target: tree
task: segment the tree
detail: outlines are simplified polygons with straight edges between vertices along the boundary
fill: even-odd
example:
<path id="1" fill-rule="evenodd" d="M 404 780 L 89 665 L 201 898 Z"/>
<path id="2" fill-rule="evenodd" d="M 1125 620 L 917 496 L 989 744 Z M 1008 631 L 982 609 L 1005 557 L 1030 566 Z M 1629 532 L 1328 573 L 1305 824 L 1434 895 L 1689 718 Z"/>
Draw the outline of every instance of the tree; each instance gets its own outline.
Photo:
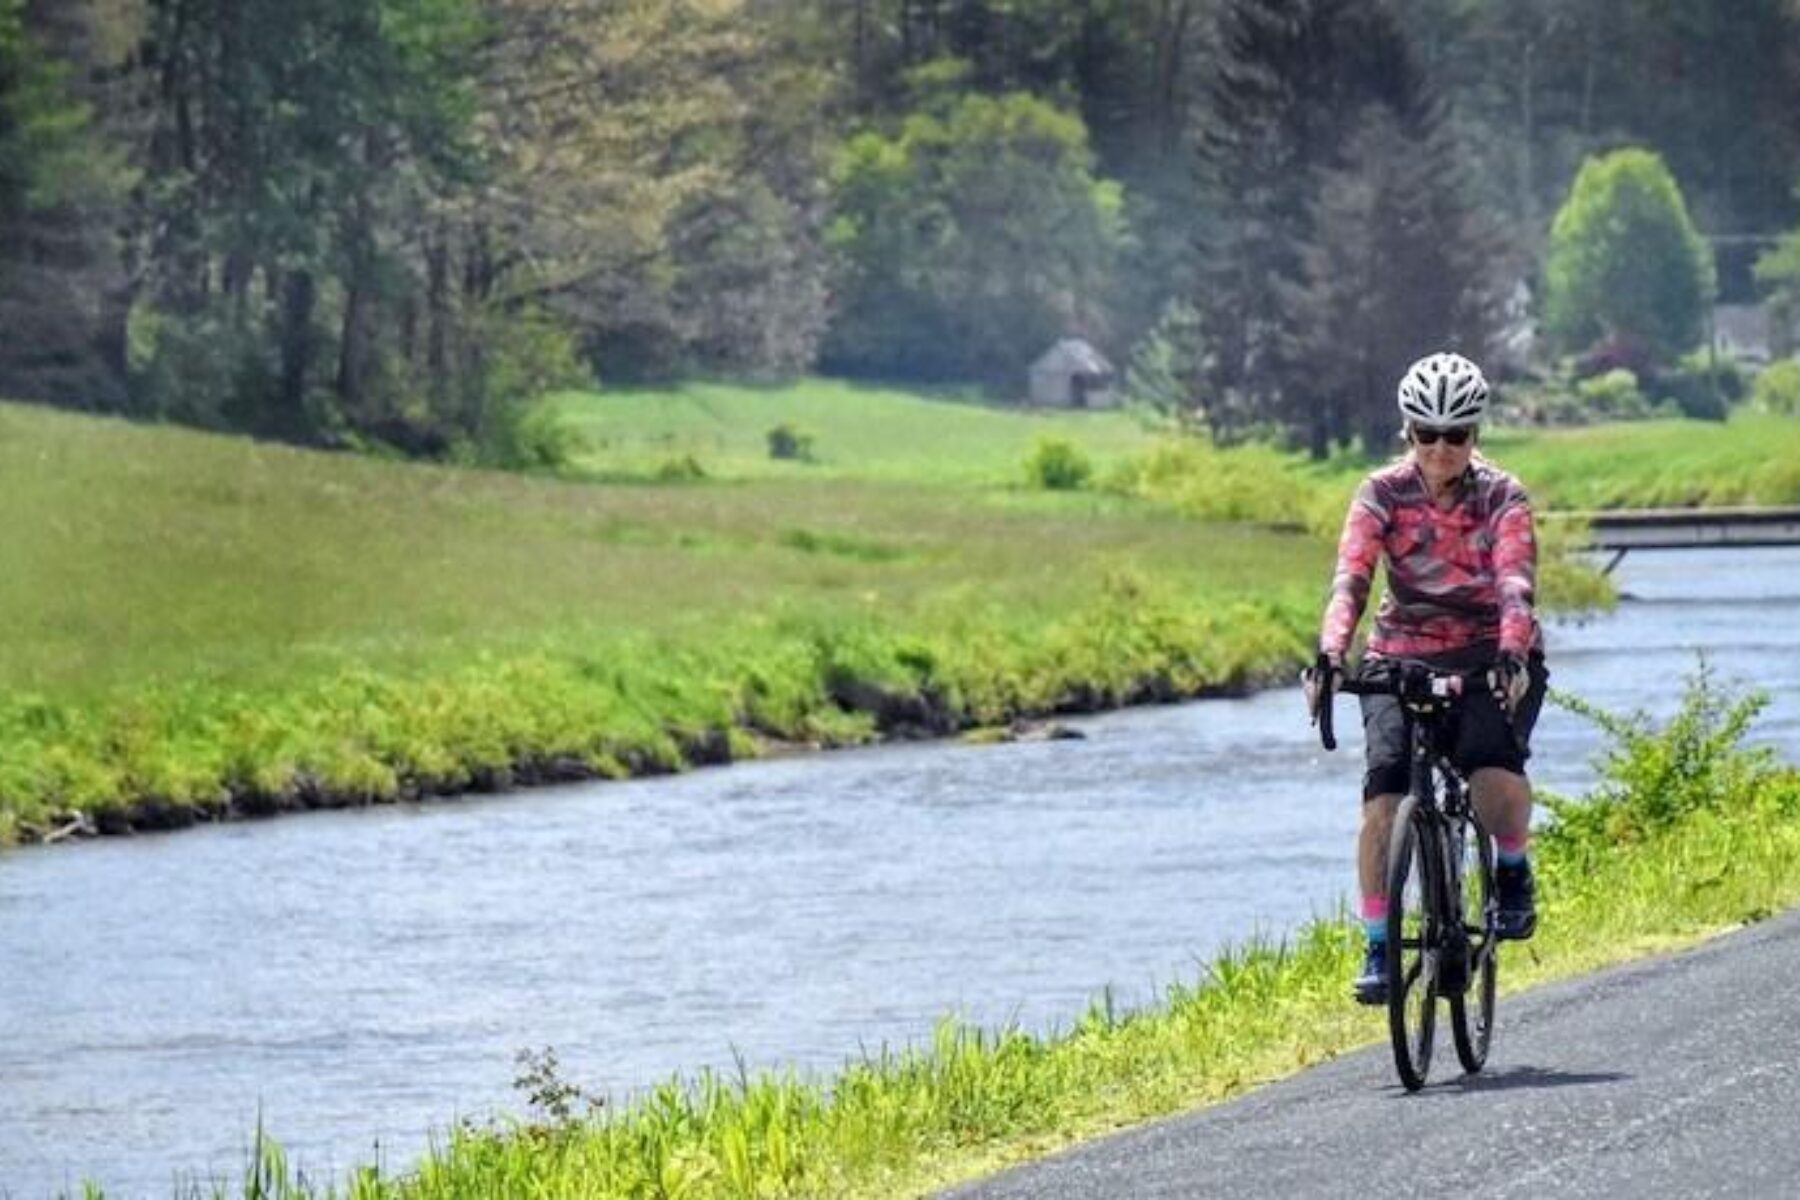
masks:
<path id="1" fill-rule="evenodd" d="M 847 373 L 918 379 L 983 379 L 996 384 L 1015 383 L 1025 364 L 1061 333 L 1102 336 L 1111 268 L 1125 235 L 1120 188 L 1095 176 L 1085 128 L 1077 117 L 1027 95 L 1015 93 L 995 98 L 977 95 L 944 98 L 911 115 L 895 135 L 867 132 L 848 142 L 835 170 L 836 215 L 831 238 L 841 257 L 838 320 L 827 343 L 827 364 Z"/>
<path id="2" fill-rule="evenodd" d="M 832 80 L 741 1 L 647 5 L 618 0 L 488 0 L 495 33 L 484 54 L 478 135 L 493 169 L 464 215 L 485 249 L 472 276 L 483 299 L 507 306 L 532 305 L 555 313 L 575 330 L 603 372 L 616 376 L 670 373 L 697 366 L 775 374 L 810 366 L 826 319 L 822 222 Z"/>
<path id="3" fill-rule="evenodd" d="M 1659 156 L 1644 149 L 1623 149 L 1585 162 L 1553 224 L 1546 268 L 1545 322 L 1549 331 L 1565 349 L 1582 349 L 1602 339 L 1627 339 L 1641 343 L 1656 357 L 1668 362 L 1701 342 L 1716 287 L 1712 257 L 1691 222 L 1677 183 Z"/>
<path id="4" fill-rule="evenodd" d="M 1399 344 L 1479 344 L 1486 338 L 1491 242 L 1471 242 L 1456 164 L 1435 99 L 1424 87 L 1406 39 L 1385 5 L 1341 0 L 1231 0 L 1222 17 L 1220 55 L 1199 142 L 1198 187 L 1204 211 L 1195 298 L 1212 364 L 1202 401 L 1215 436 L 1230 438 L 1260 429 L 1277 428 L 1318 455 L 1367 427 L 1362 416 L 1377 379 L 1405 367 Z M 1430 307 L 1399 293 L 1389 279 L 1429 285 Z M 1370 297 L 1377 295 L 1398 305 L 1389 316 Z"/>
<path id="5" fill-rule="evenodd" d="M 1763 233 L 1793 223 L 1797 209 L 1787 185 L 1800 169 L 1800 131 L 1789 116 L 1800 103 L 1800 75 L 1794 69 L 1800 12 L 1789 0 L 1741 0 L 1731 5 L 1684 0 L 1521 0 L 1395 0 L 1432 78 L 1443 82 L 1483 176 L 1482 197 L 1537 240 L 1543 215 L 1554 211 L 1586 156 L 1633 143 L 1655 149 L 1686 184 L 1696 221 L 1721 233 Z M 1749 263 L 1736 243 L 1719 248 L 1725 286 L 1747 296 Z"/>
<path id="6" fill-rule="evenodd" d="M 473 165 L 468 139 L 470 55 L 480 28 L 469 0 L 148 0 L 149 24 L 139 59 L 154 80 L 155 110 L 145 153 L 148 175 L 135 244 L 152 343 L 144 370 L 143 403 L 157 412 L 298 440 L 331 440 L 347 430 L 374 430 L 404 417 L 423 399 L 411 384 L 405 343 L 427 224 L 419 217 L 454 194 Z M 478 422 L 447 413 L 457 432 L 468 434 Z"/>
<path id="7" fill-rule="evenodd" d="M 106 142 L 94 119 L 93 106 L 81 95 L 74 63 L 59 52 L 82 38 L 86 26 L 65 10 L 56 29 L 24 0 L 0 0 L 0 330 L 0 395 L 85 407 L 103 407 L 121 402 L 124 377 L 103 351 L 99 308 L 114 262 L 105 232 L 130 180 L 121 155 Z"/>
<path id="8" fill-rule="evenodd" d="M 1359 436 L 1366 452 L 1374 456 L 1393 444 L 1397 423 L 1394 405 L 1395 384 L 1409 362 L 1437 350 L 1456 349 L 1480 361 L 1500 313 L 1496 282 L 1504 277 L 1499 244 L 1464 198 L 1460 160 L 1429 101 L 1422 96 L 1411 129 L 1389 109 L 1370 105 L 1348 139 L 1344 166 L 1326 175 L 1314 209 L 1316 240 L 1308 253 L 1308 285 L 1297 312 L 1307 336 L 1314 402 L 1308 409 L 1307 445 L 1321 457 L 1332 442 Z"/>

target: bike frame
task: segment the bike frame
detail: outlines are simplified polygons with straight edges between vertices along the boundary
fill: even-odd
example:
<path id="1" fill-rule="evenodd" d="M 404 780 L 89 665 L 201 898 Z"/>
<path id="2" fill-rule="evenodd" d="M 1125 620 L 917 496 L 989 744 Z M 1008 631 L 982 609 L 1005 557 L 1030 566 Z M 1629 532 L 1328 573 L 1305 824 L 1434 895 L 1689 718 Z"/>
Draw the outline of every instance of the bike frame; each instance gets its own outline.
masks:
<path id="1" fill-rule="evenodd" d="M 1438 893 L 1426 899 L 1442 939 L 1443 956 L 1439 966 L 1443 993 L 1460 996 L 1496 948 L 1491 935 L 1494 913 L 1483 913 L 1485 929 L 1470 928 L 1464 921 L 1464 853 L 1475 817 L 1470 786 L 1438 743 L 1460 693 L 1459 687 L 1446 687 L 1427 696 L 1401 694 L 1401 703 L 1407 714 L 1411 755 L 1409 793 L 1417 800 L 1412 815 L 1426 844 L 1439 855 Z M 1468 676 L 1434 676 L 1431 683 L 1468 682 Z M 1472 959 L 1468 949 L 1475 936 L 1481 935 L 1481 953 Z"/>
<path id="2" fill-rule="evenodd" d="M 1490 886 L 1483 885 L 1480 924 L 1471 923 L 1463 864 L 1472 837 L 1486 837 L 1473 806 L 1470 785 L 1450 759 L 1449 720 L 1469 686 L 1485 686 L 1485 672 L 1439 672 L 1422 663 L 1397 663 L 1387 678 L 1346 681 L 1341 690 L 1354 694 L 1395 696 L 1406 718 L 1409 751 L 1408 795 L 1396 815 L 1405 814 L 1407 838 L 1396 827 L 1389 855 L 1390 876 L 1402 844 L 1416 843 L 1421 869 L 1417 933 L 1405 933 L 1390 923 L 1388 968 L 1390 1029 L 1402 1082 L 1411 1091 L 1423 1086 L 1429 1066 L 1436 1000 L 1445 999 L 1450 1003 L 1459 1056 L 1469 1072 L 1482 1068 L 1491 1031 L 1492 974 L 1497 962 L 1497 906 Z M 1404 1009 L 1423 972 L 1426 1004 L 1416 1044 Z M 1321 739 L 1327 750 L 1335 749 L 1329 694 L 1325 695 L 1318 714 Z M 1469 1025 L 1468 995 L 1479 979 L 1476 1025 Z M 1397 966 L 1408 950 L 1419 957 L 1410 972 Z M 1488 861 L 1486 847 L 1479 847 L 1482 862 Z"/>

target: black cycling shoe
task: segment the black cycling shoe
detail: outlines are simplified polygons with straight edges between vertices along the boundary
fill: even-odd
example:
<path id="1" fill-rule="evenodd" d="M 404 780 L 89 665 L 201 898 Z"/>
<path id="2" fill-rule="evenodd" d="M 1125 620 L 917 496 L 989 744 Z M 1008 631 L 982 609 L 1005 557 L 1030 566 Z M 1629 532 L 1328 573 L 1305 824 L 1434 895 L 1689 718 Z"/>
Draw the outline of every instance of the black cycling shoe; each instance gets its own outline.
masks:
<path id="1" fill-rule="evenodd" d="M 1385 970 L 1385 945 L 1381 943 L 1369 943 L 1362 970 L 1353 983 L 1354 998 L 1358 1003 L 1372 1006 L 1385 1004 L 1387 1000 L 1387 984 Z"/>
<path id="2" fill-rule="evenodd" d="M 1534 934 L 1536 925 L 1535 892 L 1535 880 L 1530 864 L 1528 862 L 1516 867 L 1498 866 L 1495 875 L 1498 909 L 1496 934 L 1500 940 L 1527 940 Z"/>

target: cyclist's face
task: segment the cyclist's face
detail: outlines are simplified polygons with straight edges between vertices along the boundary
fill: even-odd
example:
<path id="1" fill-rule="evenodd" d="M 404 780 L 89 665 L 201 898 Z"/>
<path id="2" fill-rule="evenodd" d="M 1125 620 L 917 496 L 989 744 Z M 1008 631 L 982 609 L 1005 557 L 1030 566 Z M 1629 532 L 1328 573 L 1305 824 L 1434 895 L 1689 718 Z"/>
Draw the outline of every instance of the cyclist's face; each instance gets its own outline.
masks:
<path id="1" fill-rule="evenodd" d="M 1413 426 L 1407 431 L 1412 452 L 1429 482 L 1437 487 L 1459 477 L 1467 468 L 1476 443 L 1476 430 L 1469 428 L 1452 431 L 1438 430 L 1427 427 Z M 1450 437 L 1443 436 L 1446 431 L 1463 438 L 1460 445 L 1454 444 Z"/>

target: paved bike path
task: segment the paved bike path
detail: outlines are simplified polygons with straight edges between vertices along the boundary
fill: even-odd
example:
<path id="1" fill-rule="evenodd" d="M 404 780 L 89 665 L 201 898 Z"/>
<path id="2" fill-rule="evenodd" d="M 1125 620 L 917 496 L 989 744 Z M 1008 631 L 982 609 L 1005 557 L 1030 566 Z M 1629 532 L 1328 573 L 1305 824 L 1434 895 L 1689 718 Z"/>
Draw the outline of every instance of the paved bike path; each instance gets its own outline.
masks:
<path id="1" fill-rule="evenodd" d="M 1415 1096 L 1401 1090 L 1385 1043 L 1222 1105 L 1095 1142 L 950 1193 L 961 1200 L 1169 1197 L 1382 1197 L 1443 1194 L 1488 1197 L 1800 1197 L 1800 910 L 1674 955 L 1500 999 L 1494 1047 L 1483 1075 L 1463 1077 L 1442 1015 L 1430 1084 Z"/>

